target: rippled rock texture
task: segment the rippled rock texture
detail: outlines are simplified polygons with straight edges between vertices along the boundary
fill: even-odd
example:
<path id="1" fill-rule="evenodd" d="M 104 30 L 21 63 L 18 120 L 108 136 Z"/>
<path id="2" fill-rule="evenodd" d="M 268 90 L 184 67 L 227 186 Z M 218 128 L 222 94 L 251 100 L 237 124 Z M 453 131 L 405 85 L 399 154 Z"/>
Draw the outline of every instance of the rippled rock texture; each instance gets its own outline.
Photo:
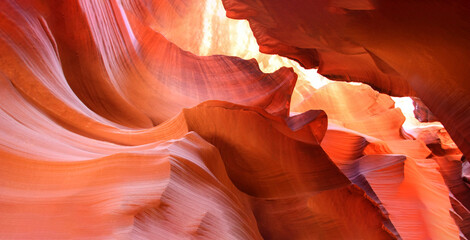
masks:
<path id="1" fill-rule="evenodd" d="M 460 239 L 470 238 L 470 168 L 457 145 L 465 152 L 466 146 L 455 132 L 463 131 L 468 115 L 451 112 L 467 103 L 456 94 L 440 99 L 461 75 L 448 76 L 449 85 L 438 94 L 433 92 L 442 82 L 434 80 L 453 69 L 447 69 L 440 75 L 413 82 L 400 66 L 402 51 L 383 59 L 381 53 L 391 51 L 388 45 L 403 44 L 407 30 L 386 42 L 367 49 L 322 38 L 336 33 L 320 28 L 317 43 L 310 38 L 311 25 L 296 24 L 308 20 L 305 9 L 294 16 L 291 12 L 302 6 L 291 3 L 224 1 L 228 16 L 249 19 L 262 51 L 281 54 L 297 60 L 305 67 L 320 67 L 319 72 L 334 80 L 363 81 L 384 92 L 403 96 L 418 95 L 444 124 L 459 122 L 447 130 L 438 125 L 407 130 L 402 127 L 405 118 L 390 96 L 378 92 L 367 86 L 337 82 L 315 89 L 307 80 L 308 75 L 294 73 L 301 68 L 284 59 L 276 60 L 294 68 L 283 67 L 270 73 L 260 71 L 275 62 L 271 56 L 260 54 L 250 60 L 228 55 L 248 56 L 245 44 L 231 48 L 238 40 L 221 6 L 221 2 L 169 0 L 49 0 L 7 0 L 0 3 L 0 239 Z M 323 9 L 348 19 L 356 10 L 360 18 L 377 7 L 366 1 L 355 4 L 344 1 L 331 1 L 330 5 L 314 0 L 319 14 Z M 419 79 L 428 75 L 420 75 L 438 56 L 409 52 L 418 70 L 409 73 Z M 448 100 L 460 103 L 446 108 L 451 113 L 446 117 L 425 95 L 433 94 L 445 107 Z M 333 28 L 341 20 L 318 15 L 321 24 L 331 21 Z M 389 28 L 385 12 L 376 23 Z M 293 25 L 290 37 L 299 36 L 295 41 L 283 35 Z M 421 81 L 430 81 L 422 90 L 415 87 Z M 275 37 L 265 39 L 267 28 Z M 417 50 L 435 46 L 422 43 Z M 438 42 L 445 35 L 429 39 Z M 310 47 L 318 43 L 329 48 Z M 430 58 L 421 63 L 417 56 Z M 285 21 L 275 23 L 281 15 Z M 453 5 L 441 11 L 453 10 Z M 429 48 L 438 53 L 444 50 Z"/>

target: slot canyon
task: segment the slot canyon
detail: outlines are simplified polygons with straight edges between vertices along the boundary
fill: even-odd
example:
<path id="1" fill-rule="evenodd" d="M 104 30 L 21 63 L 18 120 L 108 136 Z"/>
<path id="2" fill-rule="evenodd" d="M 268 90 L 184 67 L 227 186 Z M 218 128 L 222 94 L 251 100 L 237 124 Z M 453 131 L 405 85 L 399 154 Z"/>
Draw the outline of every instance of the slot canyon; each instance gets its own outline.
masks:
<path id="1" fill-rule="evenodd" d="M 286 240 L 309 239 L 345 240 L 364 239 L 470 239 L 470 165 L 466 157 L 470 154 L 470 1 L 466 0 L 289 0 L 0 0 L 0 239 L 231 239 L 235 240 L 264 239 Z"/>

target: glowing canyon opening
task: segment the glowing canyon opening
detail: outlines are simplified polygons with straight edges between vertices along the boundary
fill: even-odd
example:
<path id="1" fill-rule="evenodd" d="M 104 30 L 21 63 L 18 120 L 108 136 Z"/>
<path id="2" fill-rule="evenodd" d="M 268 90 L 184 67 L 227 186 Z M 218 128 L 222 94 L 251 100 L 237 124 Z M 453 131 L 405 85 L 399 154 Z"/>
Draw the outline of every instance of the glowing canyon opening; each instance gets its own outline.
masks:
<path id="1" fill-rule="evenodd" d="M 466 158 L 470 153 L 470 5 L 469 1 L 337 0 L 0 0 L 0 239 L 347 239 L 470 239 L 470 165 Z"/>

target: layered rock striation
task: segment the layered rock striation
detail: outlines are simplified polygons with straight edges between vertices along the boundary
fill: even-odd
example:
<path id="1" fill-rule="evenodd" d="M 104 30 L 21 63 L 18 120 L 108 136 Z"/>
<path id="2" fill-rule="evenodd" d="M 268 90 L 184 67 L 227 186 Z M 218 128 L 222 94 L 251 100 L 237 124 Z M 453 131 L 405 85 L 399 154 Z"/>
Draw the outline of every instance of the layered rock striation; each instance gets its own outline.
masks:
<path id="1" fill-rule="evenodd" d="M 303 80 L 299 83 L 293 69 L 284 67 L 271 73 L 261 72 L 257 61 L 222 55 L 200 56 L 204 40 L 182 34 L 188 26 L 197 32 L 202 14 L 207 14 L 208 2 L 193 1 L 129 0 L 116 1 L 73 0 L 67 1 L 13 0 L 0 2 L 0 209 L 0 239 L 347 239 L 464 239 L 469 237 L 469 168 L 460 151 L 444 129 L 436 126 L 406 132 L 402 127 L 404 116 L 389 96 L 377 92 L 365 85 L 331 83 L 317 90 Z M 320 72 L 333 78 L 337 69 L 354 72 L 349 80 L 359 79 L 387 92 L 400 95 L 421 95 L 407 79 L 372 51 L 344 59 L 348 64 L 333 63 L 342 57 L 303 47 L 291 48 L 296 44 L 273 42 L 273 51 L 298 60 L 306 67 L 317 67 L 318 56 L 330 56 L 331 74 L 326 65 Z M 255 8 L 232 1 L 224 1 L 229 17 L 245 17 L 270 6 L 257 1 Z M 254 23 L 275 24 L 267 9 L 255 20 L 250 20 L 256 37 L 262 37 Z M 286 26 L 300 19 L 286 16 Z M 423 98 L 440 120 L 442 115 Z M 456 138 L 458 144 L 465 153 L 465 146 Z M 265 41 L 258 39 L 267 53 Z M 448 131 L 453 135 L 460 125 Z M 185 51 L 174 43 L 185 45 Z M 335 11 L 347 11 L 340 6 Z M 347 2 L 337 1 L 338 7 Z"/>

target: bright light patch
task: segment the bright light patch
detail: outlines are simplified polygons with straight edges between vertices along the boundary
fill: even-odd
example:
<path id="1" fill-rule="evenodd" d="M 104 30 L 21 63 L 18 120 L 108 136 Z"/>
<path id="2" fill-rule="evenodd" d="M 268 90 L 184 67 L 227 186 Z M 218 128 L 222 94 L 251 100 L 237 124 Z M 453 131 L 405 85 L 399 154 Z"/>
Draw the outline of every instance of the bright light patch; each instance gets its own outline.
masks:
<path id="1" fill-rule="evenodd" d="M 396 107 L 400 108 L 404 115 L 406 119 L 405 124 L 404 122 L 403 127 L 405 130 L 417 127 L 436 126 L 438 126 L 443 127 L 441 123 L 439 122 L 422 123 L 418 121 L 415 117 L 413 112 L 414 110 L 413 100 L 411 98 L 407 97 L 392 97 L 392 98 L 395 102 L 395 107 Z"/>
<path id="2" fill-rule="evenodd" d="M 225 15 L 225 10 L 222 3 L 218 0 L 207 0 L 206 3 L 203 24 L 203 40 L 199 50 L 199 55 L 205 55 L 220 54 L 236 56 L 246 59 L 250 59 L 254 58 L 258 61 L 260 68 L 263 72 L 270 73 L 275 71 L 282 67 L 291 67 L 298 74 L 298 82 L 310 84 L 313 88 L 317 89 L 322 87 L 332 81 L 317 73 L 317 69 L 305 69 L 296 62 L 287 58 L 276 55 L 272 55 L 264 54 L 259 52 L 259 47 L 249 25 L 248 21 L 228 19 Z M 411 98 L 406 97 L 402 98 L 394 97 L 392 99 L 396 102 L 395 106 L 400 108 L 406 118 L 403 128 L 407 129 L 426 126 L 442 126 L 439 122 L 430 123 L 421 123 L 415 118 L 413 113 L 414 107 Z M 351 85 L 359 85 L 362 83 L 350 82 Z M 217 48 L 213 39 L 217 39 L 218 44 Z M 294 95 L 298 92 L 297 87 L 294 90 Z M 215 23 L 218 29 L 212 29 Z M 227 36 L 222 36 L 227 32 L 231 33 Z"/>

